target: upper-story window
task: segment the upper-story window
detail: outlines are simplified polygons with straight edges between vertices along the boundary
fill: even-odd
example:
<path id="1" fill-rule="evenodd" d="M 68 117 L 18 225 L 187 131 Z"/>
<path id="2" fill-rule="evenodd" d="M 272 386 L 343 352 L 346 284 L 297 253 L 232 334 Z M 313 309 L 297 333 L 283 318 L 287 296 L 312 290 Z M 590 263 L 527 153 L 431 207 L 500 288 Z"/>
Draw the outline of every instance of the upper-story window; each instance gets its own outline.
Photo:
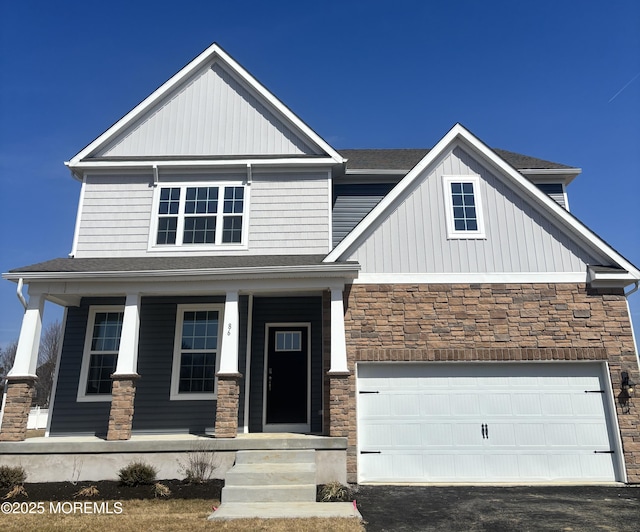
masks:
<path id="1" fill-rule="evenodd" d="M 443 176 L 446 211 L 446 216 L 448 239 L 472 239 L 485 238 L 484 224 L 480 194 L 479 176 Z"/>
<path id="2" fill-rule="evenodd" d="M 242 185 L 228 184 L 213 186 L 182 185 L 178 186 L 160 186 L 157 203 L 157 221 L 153 246 L 235 246 L 242 245 L 246 219 L 246 188 Z"/>

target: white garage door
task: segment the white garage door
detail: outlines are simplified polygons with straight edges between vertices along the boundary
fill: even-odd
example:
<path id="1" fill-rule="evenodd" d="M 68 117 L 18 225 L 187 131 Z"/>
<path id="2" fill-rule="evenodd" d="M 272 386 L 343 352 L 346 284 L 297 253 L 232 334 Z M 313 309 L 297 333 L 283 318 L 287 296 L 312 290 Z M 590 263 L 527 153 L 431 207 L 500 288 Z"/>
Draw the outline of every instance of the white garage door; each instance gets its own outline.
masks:
<path id="1" fill-rule="evenodd" d="M 608 397 L 601 364 L 583 363 L 465 363 L 451 364 L 363 363 L 358 365 L 358 469 L 360 482 L 484 482 L 615 481 L 617 459 L 608 412 Z"/>

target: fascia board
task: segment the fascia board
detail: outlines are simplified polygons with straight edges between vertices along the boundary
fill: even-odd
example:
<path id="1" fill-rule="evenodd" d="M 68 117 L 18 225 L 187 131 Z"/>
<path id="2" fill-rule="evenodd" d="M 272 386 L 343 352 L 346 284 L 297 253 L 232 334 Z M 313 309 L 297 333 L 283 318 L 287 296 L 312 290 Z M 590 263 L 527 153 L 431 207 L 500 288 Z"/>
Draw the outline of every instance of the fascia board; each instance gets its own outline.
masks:
<path id="1" fill-rule="evenodd" d="M 347 278 L 356 278 L 361 265 L 353 263 L 333 263 L 329 264 L 303 266 L 203 269 L 148 270 L 130 271 L 98 271 L 76 272 L 10 272 L 2 274 L 2 278 L 13 281 L 17 281 L 22 278 L 25 282 L 36 281 L 92 281 L 97 280 L 106 281 L 111 280 L 128 281 L 136 281 L 144 279 L 206 278 L 211 279 L 276 278 L 336 277 Z"/>
<path id="2" fill-rule="evenodd" d="M 323 261 L 328 262 L 335 261 L 347 254 L 360 237 L 370 229 L 382 215 L 407 189 L 422 173 L 425 169 L 435 161 L 456 141 L 470 148 L 504 175 L 508 176 L 540 206 L 582 240 L 627 271 L 636 279 L 640 279 L 640 270 L 618 253 L 611 247 L 576 218 L 541 191 L 523 175 L 501 158 L 490 148 L 460 124 L 458 122 L 436 145 L 378 205 L 327 256 Z"/>
<path id="3" fill-rule="evenodd" d="M 340 164 L 344 162 L 344 158 L 339 154 L 319 136 L 232 58 L 218 45 L 214 43 L 188 64 L 107 130 L 77 154 L 65 163 L 69 168 L 76 168 L 79 162 L 111 140 L 170 92 L 177 86 L 205 64 L 218 58 L 225 63 L 243 80 L 248 84 L 263 98 L 272 105 L 294 126 L 329 155 L 334 162 Z"/>
<path id="4" fill-rule="evenodd" d="M 155 166 L 159 168 L 178 168 L 233 167 L 244 168 L 248 165 L 256 167 L 273 167 L 281 165 L 306 167 L 311 166 L 331 166 L 336 162 L 327 157 L 293 158 L 280 157 L 271 159 L 258 158 L 236 159 L 203 159 L 181 160 L 152 160 L 138 161 L 134 160 L 124 161 L 108 161 L 92 160 L 79 162 L 72 167 L 79 170 L 96 169 L 149 169 Z"/>

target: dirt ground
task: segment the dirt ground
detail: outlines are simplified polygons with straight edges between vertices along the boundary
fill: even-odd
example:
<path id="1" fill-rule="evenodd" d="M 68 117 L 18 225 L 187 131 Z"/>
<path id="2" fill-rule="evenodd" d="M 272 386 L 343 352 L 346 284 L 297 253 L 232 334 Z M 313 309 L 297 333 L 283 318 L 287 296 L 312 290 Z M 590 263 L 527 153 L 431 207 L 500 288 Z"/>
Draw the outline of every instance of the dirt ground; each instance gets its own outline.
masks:
<path id="1" fill-rule="evenodd" d="M 85 500 L 115 500 L 151 499 L 155 497 L 153 485 L 145 485 L 130 487 L 121 485 L 116 481 L 84 481 L 75 483 L 67 482 L 35 483 L 25 483 L 24 486 L 27 496 L 19 495 L 8 500 L 15 501 L 62 501 Z M 158 482 L 169 488 L 171 492 L 168 498 L 179 499 L 200 499 L 219 500 L 223 484 L 223 480 L 212 480 L 201 483 L 189 483 L 179 480 L 162 480 Z M 96 486 L 98 493 L 91 497 L 83 496 L 80 492 L 84 489 L 92 486 Z M 9 490 L 0 488 L 0 499 L 4 499 Z"/>

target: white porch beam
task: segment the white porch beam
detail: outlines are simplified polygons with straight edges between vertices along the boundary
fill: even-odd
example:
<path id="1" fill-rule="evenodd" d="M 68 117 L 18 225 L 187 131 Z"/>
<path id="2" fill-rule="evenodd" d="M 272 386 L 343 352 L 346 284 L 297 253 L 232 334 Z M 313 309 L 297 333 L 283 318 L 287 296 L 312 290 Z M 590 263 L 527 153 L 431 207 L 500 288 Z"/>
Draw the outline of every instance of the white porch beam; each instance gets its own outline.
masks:
<path id="1" fill-rule="evenodd" d="M 219 370 L 217 375 L 235 375 L 239 374 L 238 361 L 239 320 L 239 310 L 238 305 L 239 297 L 237 291 L 228 291 L 226 297 L 224 311 L 224 319 L 222 331 L 222 339 Z"/>
<path id="2" fill-rule="evenodd" d="M 116 368 L 114 375 L 137 375 L 137 363 L 139 336 L 140 316 L 140 293 L 133 293 L 126 296 L 122 330 Z"/>
<path id="3" fill-rule="evenodd" d="M 42 294 L 37 293 L 30 296 L 23 318 L 14 364 L 7 376 L 14 377 L 35 377 L 38 358 L 39 345 L 42 327 L 42 320 L 44 309 L 45 298 Z"/>
<path id="4" fill-rule="evenodd" d="M 349 373 L 347 362 L 346 340 L 345 333 L 344 317 L 343 288 L 331 288 L 331 345 L 330 374 L 340 374 Z"/>

